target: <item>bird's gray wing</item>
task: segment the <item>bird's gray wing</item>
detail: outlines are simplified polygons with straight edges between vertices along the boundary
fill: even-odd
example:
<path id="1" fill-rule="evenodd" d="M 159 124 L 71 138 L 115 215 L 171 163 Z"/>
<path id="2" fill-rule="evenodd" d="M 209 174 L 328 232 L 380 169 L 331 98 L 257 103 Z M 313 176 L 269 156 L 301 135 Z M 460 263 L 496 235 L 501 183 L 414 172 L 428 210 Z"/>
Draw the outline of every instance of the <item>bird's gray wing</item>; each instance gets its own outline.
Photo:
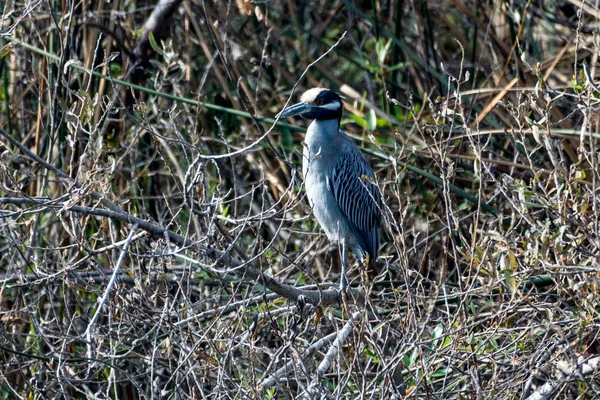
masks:
<path id="1" fill-rule="evenodd" d="M 370 247 L 369 251 L 376 257 L 379 245 L 379 226 L 381 218 L 381 195 L 379 189 L 374 183 L 375 176 L 370 166 L 358 147 L 353 144 L 340 155 L 334 167 L 330 177 L 330 188 L 339 206 Z"/>

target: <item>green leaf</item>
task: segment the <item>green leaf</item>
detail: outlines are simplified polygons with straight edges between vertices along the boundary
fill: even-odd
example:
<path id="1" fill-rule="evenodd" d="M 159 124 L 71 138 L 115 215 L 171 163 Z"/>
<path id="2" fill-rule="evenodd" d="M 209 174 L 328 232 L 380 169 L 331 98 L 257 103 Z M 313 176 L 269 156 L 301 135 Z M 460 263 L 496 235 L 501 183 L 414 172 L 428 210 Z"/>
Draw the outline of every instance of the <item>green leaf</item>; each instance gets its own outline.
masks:
<path id="1" fill-rule="evenodd" d="M 515 279 L 512 274 L 516 271 L 511 268 L 503 268 L 501 271 L 504 277 L 505 284 L 511 293 L 512 294 L 516 293 L 517 288 L 517 284 Z M 502 256 L 501 261 L 501 266 L 508 266 L 512 264 L 510 257 Z"/>
<path id="2" fill-rule="evenodd" d="M 164 55 L 162 50 L 158 45 L 156 41 L 152 31 L 150 31 L 148 36 L 149 42 L 151 46 L 156 53 L 160 55 Z"/>
<path id="3" fill-rule="evenodd" d="M 377 117 L 374 110 L 372 109 L 368 111 L 367 118 L 367 127 L 370 132 L 374 132 L 377 127 Z"/>
<path id="4" fill-rule="evenodd" d="M 376 51 L 378 59 L 380 65 L 384 65 L 385 59 L 390 48 L 392 42 L 390 38 L 387 42 L 386 44 L 383 40 L 384 39 L 381 39 L 377 41 L 376 46 Z"/>
<path id="5" fill-rule="evenodd" d="M 228 216 L 229 212 L 229 206 L 225 206 L 221 204 L 220 206 L 219 204 L 219 210 L 222 216 Z"/>
<path id="6" fill-rule="evenodd" d="M 376 353 L 373 350 L 369 349 L 365 349 L 364 351 L 367 356 L 375 363 L 379 363 L 379 360 Z"/>
<path id="7" fill-rule="evenodd" d="M 376 123 L 377 127 L 381 128 L 382 127 L 386 127 L 391 126 L 391 124 L 389 120 L 384 118 L 377 118 L 377 119 Z"/>
<path id="8" fill-rule="evenodd" d="M 121 65 L 118 63 L 110 63 L 110 70 L 113 75 L 117 75 L 117 76 L 121 75 L 122 71 Z"/>
<path id="9" fill-rule="evenodd" d="M 357 124 L 361 127 L 363 128 L 367 128 L 367 121 L 363 118 L 359 116 L 355 115 L 350 115 L 349 117 Z"/>
<path id="10" fill-rule="evenodd" d="M 387 67 L 387 72 L 391 72 L 396 70 L 405 68 L 409 66 L 410 64 L 410 62 L 406 61 L 404 62 L 402 62 L 388 68 Z"/>
<path id="11" fill-rule="evenodd" d="M 419 350 L 416 346 L 411 353 L 410 355 L 406 354 L 405 354 L 403 358 L 406 366 L 409 367 L 413 366 L 418 357 L 419 353 Z"/>
<path id="12" fill-rule="evenodd" d="M 432 339 L 436 339 L 440 337 L 443 334 L 444 328 L 443 324 L 439 323 L 441 324 L 436 325 L 432 333 Z"/>
<path id="13" fill-rule="evenodd" d="M 586 174 L 584 170 L 580 169 L 578 169 L 575 174 L 575 179 L 578 180 L 585 180 L 586 176 Z"/>
<path id="14" fill-rule="evenodd" d="M 452 369 L 450 368 L 442 368 L 433 373 L 431 376 L 433 378 L 439 377 L 443 377 L 451 373 Z"/>
<path id="15" fill-rule="evenodd" d="M 13 43 L 9 43 L 5 45 L 0 50 L 0 59 L 4 58 L 5 57 L 9 54 L 11 53 L 15 46 Z"/>

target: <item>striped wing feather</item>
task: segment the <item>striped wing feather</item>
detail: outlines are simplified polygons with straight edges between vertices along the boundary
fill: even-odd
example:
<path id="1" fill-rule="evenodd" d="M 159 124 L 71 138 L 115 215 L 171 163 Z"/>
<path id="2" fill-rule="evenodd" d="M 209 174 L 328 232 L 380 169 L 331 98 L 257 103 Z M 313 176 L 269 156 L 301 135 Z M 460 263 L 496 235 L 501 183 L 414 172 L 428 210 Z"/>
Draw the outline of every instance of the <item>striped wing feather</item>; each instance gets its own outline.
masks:
<path id="1" fill-rule="evenodd" d="M 358 148 L 352 145 L 349 150 L 341 154 L 333 170 L 331 178 L 331 190 L 340 208 L 352 223 L 357 232 L 363 239 L 369 248 L 365 249 L 369 252 L 372 258 L 376 258 L 379 245 L 379 225 L 381 218 L 381 195 L 377 186 L 371 182 L 375 177 L 370 166 Z"/>

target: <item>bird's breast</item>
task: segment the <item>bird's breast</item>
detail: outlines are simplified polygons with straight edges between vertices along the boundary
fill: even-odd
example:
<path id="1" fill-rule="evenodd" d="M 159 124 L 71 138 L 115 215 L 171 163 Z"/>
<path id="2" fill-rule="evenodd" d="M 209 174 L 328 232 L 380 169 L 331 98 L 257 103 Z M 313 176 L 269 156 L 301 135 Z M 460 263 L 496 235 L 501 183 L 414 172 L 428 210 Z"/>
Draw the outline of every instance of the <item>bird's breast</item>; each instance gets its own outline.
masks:
<path id="1" fill-rule="evenodd" d="M 307 197 L 313 213 L 330 240 L 337 242 L 342 238 L 350 237 L 351 229 L 347 220 L 337 202 L 333 194 L 329 175 L 330 169 L 328 165 L 332 160 L 330 159 L 320 158 L 307 161 L 304 167 L 305 188 Z"/>
<path id="2" fill-rule="evenodd" d="M 325 198 L 330 190 L 328 183 L 328 179 L 327 175 L 319 171 L 319 164 L 318 160 L 313 160 L 312 162 L 307 162 L 303 169 L 304 173 L 305 186 L 307 195 L 310 204 L 314 209 L 315 200 L 317 200 Z"/>

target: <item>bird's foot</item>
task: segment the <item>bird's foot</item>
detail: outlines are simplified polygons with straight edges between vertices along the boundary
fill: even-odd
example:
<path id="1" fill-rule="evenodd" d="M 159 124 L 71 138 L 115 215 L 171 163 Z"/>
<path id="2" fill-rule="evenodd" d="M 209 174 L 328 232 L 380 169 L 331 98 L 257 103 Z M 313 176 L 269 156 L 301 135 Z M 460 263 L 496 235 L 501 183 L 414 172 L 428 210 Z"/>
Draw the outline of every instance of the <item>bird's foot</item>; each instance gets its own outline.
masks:
<path id="1" fill-rule="evenodd" d="M 366 271 L 369 269 L 370 261 L 371 263 L 371 258 L 367 252 L 359 261 L 359 264 L 362 269 Z"/>
<path id="2" fill-rule="evenodd" d="M 340 307 L 340 308 L 345 307 L 347 307 L 347 299 L 348 295 L 349 287 L 347 279 L 345 275 L 343 275 L 341 279 L 340 285 L 338 289 L 338 303 Z"/>

